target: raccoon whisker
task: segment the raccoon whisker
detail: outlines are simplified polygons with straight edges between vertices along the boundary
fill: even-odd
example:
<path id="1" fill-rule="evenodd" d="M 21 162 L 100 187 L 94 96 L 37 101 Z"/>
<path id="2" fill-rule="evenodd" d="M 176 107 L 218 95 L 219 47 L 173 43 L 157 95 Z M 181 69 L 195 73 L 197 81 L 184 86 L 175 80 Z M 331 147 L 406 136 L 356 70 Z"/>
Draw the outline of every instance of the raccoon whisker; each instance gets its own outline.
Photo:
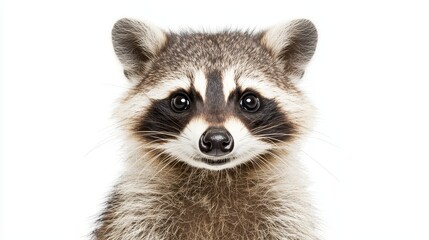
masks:
<path id="1" fill-rule="evenodd" d="M 154 131 L 163 131 L 163 129 L 171 131 L 172 130 L 179 133 L 180 132 L 181 132 L 180 126 L 175 123 L 171 125 L 169 124 L 164 123 L 157 121 L 150 120 L 146 120 L 146 122 L 144 123 L 148 124 L 150 123 L 156 125 L 158 129 Z"/>
<path id="2" fill-rule="evenodd" d="M 340 146 L 333 143 L 325 139 L 319 137 L 313 136 L 305 136 L 310 139 L 314 139 L 326 144 L 337 149 L 341 149 L 341 147 Z"/>
<path id="3" fill-rule="evenodd" d="M 136 165 L 134 164 L 136 164 L 142 160 L 145 159 L 146 156 L 151 154 L 156 151 L 161 150 L 163 150 L 162 149 L 154 147 L 155 148 L 147 148 L 147 147 L 142 145 L 135 149 L 134 150 L 131 154 L 133 155 L 139 151 L 143 149 L 144 150 L 144 154 L 140 156 L 139 157 L 138 159 L 134 161 L 133 165 L 129 166 L 132 167 Z"/>
<path id="4" fill-rule="evenodd" d="M 97 149 L 98 148 L 105 144 L 114 140 L 119 140 L 113 135 L 108 137 L 107 137 L 102 141 L 90 150 L 85 156 L 87 156 Z M 139 151 L 143 149 L 151 149 L 155 147 L 150 145 L 158 142 L 162 140 L 163 139 L 158 139 L 160 140 L 156 140 L 146 143 L 150 146 L 141 145 L 137 148 L 130 152 L 133 155 Z M 147 153 L 145 154 L 139 158 L 139 160 L 144 159 L 142 158 L 146 157 Z M 160 149 L 162 149 L 163 148 L 157 147 L 155 148 Z M 129 134 L 130 136 L 133 134 Z M 132 166 L 135 164 L 134 162 Z"/>
<path id="5" fill-rule="evenodd" d="M 253 129 L 252 130 L 252 131 L 256 131 L 257 132 L 261 130 L 269 130 L 279 127 L 283 125 L 285 125 L 285 124 L 282 119 L 271 119 L 272 122 L 274 122 L 278 120 L 281 123 L 279 123 L 272 125 L 270 124 L 269 126 L 263 125 L 257 127 Z"/>
<path id="6" fill-rule="evenodd" d="M 175 157 L 174 157 L 171 162 L 173 164 L 172 167 L 173 168 L 177 166 L 180 162 L 180 160 Z M 182 176 L 182 174 L 185 174 L 183 173 L 179 175 Z M 188 168 L 188 166 L 185 167 Z"/>
<path id="7" fill-rule="evenodd" d="M 251 130 L 252 134 L 254 134 L 256 135 L 261 132 L 267 131 L 280 126 L 284 124 L 275 124 L 277 125 L 272 125 L 268 127 L 266 126 L 260 126 L 255 128 Z M 329 136 L 319 131 L 316 131 L 298 123 L 294 123 L 300 127 L 300 131 L 303 131 L 307 133 L 318 133 L 324 136 L 329 138 Z M 337 148 L 339 148 L 339 146 L 323 138 L 312 136 L 306 136 L 308 137 L 316 139 L 324 142 L 333 146 Z M 294 135 L 291 134 L 290 136 L 296 136 L 300 137 L 302 136 L 298 134 Z M 277 134 L 281 134 L 279 133 L 274 133 Z"/>
<path id="8" fill-rule="evenodd" d="M 128 124 L 127 123 L 126 121 L 129 119 L 120 119 L 122 120 L 118 120 L 106 126 L 105 126 L 101 129 L 98 131 L 110 131 L 114 129 L 118 129 L 118 127 L 122 127 Z"/>
<path id="9" fill-rule="evenodd" d="M 297 151 L 301 152 L 309 158 L 325 171 L 332 177 L 337 181 L 339 182 L 340 181 L 338 177 L 337 177 L 326 167 L 321 163 L 309 154 L 307 153 L 303 150 L 302 149 L 290 146 L 285 147 L 288 148 L 292 150 L 293 151 Z M 283 147 L 282 149 L 284 149 Z"/>
<path id="10" fill-rule="evenodd" d="M 134 153 L 138 153 L 136 152 L 143 149 L 145 150 L 150 149 L 156 149 L 161 150 L 164 148 L 158 145 L 160 144 L 158 143 L 163 142 L 162 139 L 157 139 L 149 142 L 145 142 L 145 143 L 138 146 L 137 148 L 133 149 Z"/>
<path id="11" fill-rule="evenodd" d="M 282 141 L 273 137 L 278 136 L 288 136 L 301 137 L 300 135 L 294 134 L 272 133 L 274 134 L 272 134 L 258 135 L 258 138 L 263 139 L 269 140 L 271 144 L 276 142 L 279 143 L 286 143 L 288 142 Z M 340 147 L 322 138 L 321 138 L 314 136 L 307 136 L 307 138 L 312 139 L 314 139 L 330 145 L 337 148 L 341 148 Z"/>
<path id="12" fill-rule="evenodd" d="M 262 131 L 265 131 L 273 129 L 278 127 L 284 125 L 283 123 L 278 123 L 280 124 L 270 125 L 269 127 L 265 126 L 260 126 L 255 128 L 251 130 L 254 133 L 258 133 Z"/>
<path id="13" fill-rule="evenodd" d="M 312 134 L 316 133 L 322 135 L 322 136 L 327 138 L 331 138 L 330 136 L 320 131 L 318 131 L 314 129 L 308 127 L 299 123 L 294 123 L 299 126 L 301 130 L 305 131 L 305 133 L 314 133 Z M 329 144 L 332 144 L 334 146 L 336 145 L 332 143 Z"/>
<path id="14" fill-rule="evenodd" d="M 299 138 L 300 136 L 301 135 L 293 134 L 286 134 L 276 133 L 272 133 L 270 134 L 265 134 L 257 135 L 257 138 L 264 139 L 269 139 L 273 141 L 274 142 L 285 142 L 289 140 L 285 139 L 287 140 L 282 140 L 278 138 L 289 137 L 295 137 Z"/>
<path id="15" fill-rule="evenodd" d="M 124 126 L 126 124 L 120 125 L 119 123 L 124 121 L 125 120 L 121 120 L 117 122 L 108 126 L 107 126 L 100 130 L 103 135 L 107 134 L 107 137 L 105 137 L 101 140 L 84 155 L 86 157 L 94 151 L 100 147 L 108 143 L 113 140 L 117 140 L 120 141 L 117 137 L 117 135 L 113 132 L 115 131 L 120 127 Z M 105 132 L 107 133 L 102 133 Z"/>
<path id="16" fill-rule="evenodd" d="M 120 119 L 122 120 L 118 120 L 117 123 L 114 123 L 109 125 L 102 129 L 102 131 L 108 131 L 113 132 L 118 130 L 128 130 L 124 132 L 122 131 L 121 134 L 132 135 L 128 132 L 134 132 L 135 128 L 135 123 L 131 124 L 130 121 L 130 119 Z M 171 127 L 167 129 L 173 129 Z"/>
<path id="17" fill-rule="evenodd" d="M 159 116 L 169 120 L 171 120 L 166 123 L 159 121 L 151 119 L 146 119 L 145 122 L 148 123 L 153 123 L 159 126 L 166 126 L 168 130 L 169 129 L 180 130 L 181 128 L 181 126 L 177 124 L 177 119 L 174 119 L 166 113 L 165 114 L 161 113 Z"/>
<path id="18" fill-rule="evenodd" d="M 262 162 L 270 168 L 270 172 L 274 169 L 275 171 L 280 172 L 281 172 L 281 169 L 277 166 L 276 166 L 267 159 L 259 155 L 257 156 L 259 160 L 260 161 Z"/>
<path id="19" fill-rule="evenodd" d="M 149 136 L 153 137 L 153 134 L 165 135 L 166 136 L 175 137 L 175 138 L 179 136 L 172 133 L 163 131 L 136 131 L 136 133 L 138 133 L 143 136 Z M 158 138 L 161 139 L 163 138 Z"/>
<path id="20" fill-rule="evenodd" d="M 283 124 L 277 124 L 269 127 L 265 126 L 263 126 L 255 127 L 255 128 L 251 130 L 246 133 L 245 137 L 248 137 L 254 135 L 258 135 L 258 133 L 277 127 Z M 246 127 L 244 126 L 239 130 L 241 131 Z M 258 120 L 253 120 L 251 123 L 251 124 L 257 121 Z M 277 139 L 276 141 L 278 141 Z"/>
<path id="21" fill-rule="evenodd" d="M 133 164 L 130 166 L 128 167 L 133 167 L 141 161 L 145 159 L 146 157 L 154 152 L 158 151 L 162 151 L 166 150 L 162 147 L 160 147 L 155 145 L 147 144 L 150 146 L 145 145 L 141 145 L 131 151 L 131 156 L 136 154 L 140 152 L 138 151 L 143 151 L 144 153 L 137 158 L 139 159 L 134 160 Z M 153 140 L 155 141 L 151 141 L 150 143 L 155 143 L 161 140 Z"/>
<path id="22" fill-rule="evenodd" d="M 258 135 L 258 139 L 261 140 L 265 140 L 269 142 L 270 144 L 274 145 L 279 144 L 286 144 L 287 142 L 279 140 L 279 139 L 271 137 L 261 137 L 263 136 L 259 137 Z M 277 147 L 281 147 L 278 145 L 277 145 Z"/>
<path id="23" fill-rule="evenodd" d="M 161 116 L 164 118 L 168 119 L 169 124 L 168 124 L 164 124 L 169 127 L 168 128 L 169 130 L 172 126 L 170 124 L 174 124 L 179 130 L 181 127 L 177 122 L 177 119 L 175 119 L 171 117 L 171 113 L 169 112 L 162 112 L 161 110 L 160 115 Z M 159 121 L 151 121 L 158 124 L 162 122 Z"/>
<path id="24" fill-rule="evenodd" d="M 169 155 L 166 155 L 168 156 L 160 160 L 160 164 L 161 163 L 165 166 L 161 167 L 154 175 L 153 173 L 153 176 L 148 180 L 151 181 L 161 172 L 169 165 L 170 165 L 172 161 L 170 160 L 173 159 L 173 156 Z M 159 153 L 162 154 L 164 153 Z"/>
<path id="25" fill-rule="evenodd" d="M 84 156 L 85 157 L 86 157 L 99 148 L 104 145 L 114 140 L 118 140 L 119 141 L 116 136 L 112 134 L 113 135 L 111 135 L 107 137 L 106 137 L 98 143 L 87 152 Z"/>
<path id="26" fill-rule="evenodd" d="M 272 151 L 268 151 L 267 154 L 273 157 L 281 162 L 286 165 L 288 165 L 287 161 L 283 158 L 278 155 L 273 151 L 271 150 Z"/>
<path id="27" fill-rule="evenodd" d="M 260 126 L 256 127 L 251 130 L 253 132 L 258 132 L 258 129 L 265 129 L 263 128 L 269 129 L 274 128 L 282 125 L 282 123 L 280 123 L 278 124 L 269 126 L 271 127 L 269 128 L 266 126 Z M 252 120 L 249 124 L 248 122 L 248 125 L 252 125 L 258 121 L 260 121 L 260 119 L 256 119 Z M 240 131 L 246 128 L 246 126 L 242 126 L 242 129 L 241 127 Z M 273 118 L 275 119 L 271 119 L 274 121 L 278 118 Z M 248 119 L 250 118 L 245 118 Z M 280 118 L 279 120 L 281 120 Z"/>
<path id="28" fill-rule="evenodd" d="M 190 142 L 192 141 L 189 137 L 176 134 L 168 132 L 162 131 L 138 131 L 139 133 L 143 133 L 144 136 L 146 136 L 150 134 L 151 133 L 160 134 L 173 137 L 177 139 L 178 138 L 182 138 L 190 141 Z M 164 138 L 163 140 L 165 140 Z"/>
<path id="29" fill-rule="evenodd" d="M 253 164 L 254 164 L 261 170 L 263 169 L 263 165 L 259 163 L 261 163 L 261 162 L 265 164 L 265 161 L 260 155 L 256 154 L 252 154 L 251 157 Z M 257 171 L 258 173 L 260 172 L 258 171 Z"/>
<path id="30" fill-rule="evenodd" d="M 153 157 L 154 161 L 158 159 L 161 155 L 165 155 L 168 157 L 162 158 L 160 162 L 164 164 L 166 163 L 171 164 L 171 162 L 175 162 L 176 165 L 178 163 L 178 159 L 175 157 L 166 152 L 166 149 L 162 148 L 158 148 L 160 151 L 157 155 Z M 177 151 L 182 151 L 183 147 L 185 147 L 184 145 L 180 144 L 170 144 L 169 146 L 169 150 L 172 151 L 172 150 Z M 163 169 L 167 166 L 165 166 L 161 169 Z M 171 161 L 174 160 L 176 161 Z M 151 162 L 153 162 L 152 160 Z"/>
<path id="31" fill-rule="evenodd" d="M 257 136 L 300 136 L 299 134 L 289 133 L 280 133 L 277 132 L 273 133 L 269 133 L 257 134 Z"/>
<path id="32" fill-rule="evenodd" d="M 132 88 L 126 86 L 122 86 L 114 84 L 109 83 L 105 83 L 101 85 L 112 87 L 115 87 L 127 90 L 131 90 Z"/>
<path id="33" fill-rule="evenodd" d="M 145 122 L 149 123 L 153 123 L 157 125 L 157 126 L 164 127 L 170 131 L 168 132 L 160 130 L 155 130 L 151 132 L 155 133 L 163 133 L 161 134 L 177 137 L 177 135 L 171 135 L 171 130 L 173 130 L 178 133 L 182 132 L 181 131 L 181 126 L 178 125 L 175 120 L 165 115 L 163 116 L 167 117 L 172 120 L 172 123 L 177 126 L 173 126 L 169 124 L 163 123 L 159 121 L 148 120 Z M 123 119 L 119 121 L 118 122 L 107 127 L 107 130 L 111 130 L 125 127 L 126 126 L 130 124 L 125 121 L 129 119 Z M 151 131 L 134 131 L 137 132 L 149 132 Z M 126 135 L 131 136 L 134 135 L 131 133 Z"/>
<path id="34" fill-rule="evenodd" d="M 338 182 L 340 182 L 339 178 L 337 177 L 322 164 L 310 155 L 301 149 L 298 150 L 303 153 L 320 167 L 330 175 Z"/>
<path id="35" fill-rule="evenodd" d="M 265 162 L 258 154 L 254 154 L 252 153 L 251 155 L 250 162 L 253 166 L 259 168 L 257 169 L 261 170 L 263 169 L 263 165 L 261 163 L 261 159 L 265 164 Z M 259 171 L 256 171 L 256 173 L 259 179 L 263 179 L 264 178 L 259 175 Z"/>
<path id="36" fill-rule="evenodd" d="M 164 160 L 164 158 L 161 158 L 160 160 L 160 156 L 165 155 L 170 156 L 164 152 L 166 151 L 164 150 L 162 150 L 157 153 L 157 154 L 153 156 L 148 159 L 147 158 L 149 165 L 153 165 L 154 164 L 158 161 L 159 161 L 165 165 Z M 140 177 L 145 170 L 146 169 L 142 169 L 139 173 L 138 176 Z M 158 150 L 160 149 L 153 149 L 149 152 L 153 152 Z M 158 165 L 161 163 L 156 164 Z M 154 178 L 149 179 L 151 180 Z M 155 177 L 155 176 L 156 175 L 152 176 Z M 163 166 L 162 169 L 164 168 Z"/>
<path id="37" fill-rule="evenodd" d="M 155 147 L 160 148 L 160 144 L 166 141 L 160 138 L 158 138 L 150 141 L 144 141 L 139 144 L 138 148 L 136 148 L 133 150 L 140 149 L 145 148 L 143 149 L 151 148 Z M 131 133 L 130 136 L 132 136 Z"/>
<path id="38" fill-rule="evenodd" d="M 161 141 L 159 140 L 155 140 L 150 142 L 152 143 L 150 144 L 144 145 L 139 146 L 136 150 L 138 151 L 139 150 L 164 150 L 164 148 L 159 146 L 153 145 L 152 144 L 156 144 L 157 141 Z"/>
<path id="39" fill-rule="evenodd" d="M 248 161 L 251 161 L 256 157 L 259 155 L 253 152 L 249 151 L 245 153 L 245 157 L 247 157 L 251 160 Z M 239 159 L 243 157 L 242 155 L 238 155 L 237 158 Z"/>
<path id="40" fill-rule="evenodd" d="M 178 136 L 173 134 L 174 133 L 164 131 L 152 130 L 153 131 L 149 130 L 140 130 L 135 132 L 142 133 L 161 133 L 167 135 Z"/>
<path id="41" fill-rule="evenodd" d="M 139 149 L 144 148 L 151 148 L 156 147 L 162 149 L 161 145 L 159 144 L 164 143 L 165 143 L 166 140 L 162 138 L 157 137 L 156 139 L 149 141 L 143 141 L 143 144 L 139 145 Z M 134 134 L 129 134 L 126 136 L 130 137 L 135 135 Z M 157 145 L 154 145 L 155 144 Z"/>
<path id="42" fill-rule="evenodd" d="M 204 171 L 203 171 L 199 173 L 195 170 L 197 169 L 191 169 L 190 173 L 188 179 L 187 177 L 186 185 L 191 185 L 193 180 L 195 179 L 199 179 L 198 176 L 199 175 L 203 175 L 204 173 Z M 186 170 L 190 169 L 188 165 Z M 201 180 L 200 179 L 199 184 L 201 184 Z M 203 179 L 202 176 L 201 179 Z"/>
<path id="43" fill-rule="evenodd" d="M 267 133 L 269 134 L 264 134 L 258 135 L 258 138 L 266 138 L 272 140 L 270 141 L 278 142 L 282 142 L 277 139 L 273 138 L 276 136 L 282 137 L 283 136 L 289 136 L 298 137 L 302 137 L 302 136 L 298 134 L 280 133 Z M 333 146 L 337 148 L 341 148 L 340 147 L 330 142 L 325 139 L 314 136 L 308 136 L 306 137 L 321 141 L 328 144 Z M 256 135 L 258 134 L 253 133 Z"/>

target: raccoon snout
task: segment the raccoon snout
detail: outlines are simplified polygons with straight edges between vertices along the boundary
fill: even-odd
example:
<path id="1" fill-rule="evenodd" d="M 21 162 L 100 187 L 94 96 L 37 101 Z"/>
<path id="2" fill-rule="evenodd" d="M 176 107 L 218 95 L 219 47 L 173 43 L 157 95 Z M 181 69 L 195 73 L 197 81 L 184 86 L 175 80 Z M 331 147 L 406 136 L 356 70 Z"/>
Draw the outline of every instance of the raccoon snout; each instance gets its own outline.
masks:
<path id="1" fill-rule="evenodd" d="M 223 156 L 229 153 L 233 150 L 234 145 L 234 141 L 231 135 L 226 129 L 222 128 L 210 128 L 200 136 L 199 147 L 202 152 L 207 155 L 212 156 Z"/>

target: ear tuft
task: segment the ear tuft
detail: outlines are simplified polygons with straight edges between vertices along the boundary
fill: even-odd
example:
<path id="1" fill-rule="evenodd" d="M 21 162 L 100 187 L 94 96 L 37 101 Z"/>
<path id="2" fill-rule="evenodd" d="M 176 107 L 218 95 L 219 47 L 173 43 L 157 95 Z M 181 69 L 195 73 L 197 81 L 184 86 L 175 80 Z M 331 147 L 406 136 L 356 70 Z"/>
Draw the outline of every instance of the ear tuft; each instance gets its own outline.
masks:
<path id="1" fill-rule="evenodd" d="M 318 37 L 317 31 L 314 25 L 311 21 L 304 19 L 297 20 L 294 20 L 288 23 L 275 26 L 264 32 L 262 36 L 262 42 L 272 53 L 275 58 L 283 64 L 285 71 L 292 80 L 300 79 L 304 72 L 306 66 L 311 59 L 315 51 Z"/>
<path id="2" fill-rule="evenodd" d="M 161 50 L 165 45 L 167 40 L 167 36 L 165 32 L 158 28 L 135 20 L 123 18 L 116 22 L 112 30 L 112 40 L 115 52 L 124 68 L 125 75 L 132 81 L 136 80 L 141 73 L 145 71 L 153 58 L 157 56 Z"/>

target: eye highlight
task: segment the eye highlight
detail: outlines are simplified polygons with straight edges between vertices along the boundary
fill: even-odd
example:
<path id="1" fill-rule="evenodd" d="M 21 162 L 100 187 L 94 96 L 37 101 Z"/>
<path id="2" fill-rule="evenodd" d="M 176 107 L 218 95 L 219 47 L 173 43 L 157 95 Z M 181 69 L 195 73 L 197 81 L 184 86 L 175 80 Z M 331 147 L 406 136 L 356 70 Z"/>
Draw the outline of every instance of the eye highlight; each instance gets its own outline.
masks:
<path id="1" fill-rule="evenodd" d="M 190 100 L 187 94 L 183 93 L 178 93 L 172 97 L 171 100 L 171 107 L 173 111 L 178 112 L 182 112 L 190 108 L 190 104 L 191 104 Z"/>
<path id="2" fill-rule="evenodd" d="M 239 103 L 241 108 L 247 111 L 248 112 L 255 112 L 259 109 L 260 105 L 260 101 L 258 97 L 255 94 L 251 93 L 244 93 L 240 99 L 240 101 Z"/>

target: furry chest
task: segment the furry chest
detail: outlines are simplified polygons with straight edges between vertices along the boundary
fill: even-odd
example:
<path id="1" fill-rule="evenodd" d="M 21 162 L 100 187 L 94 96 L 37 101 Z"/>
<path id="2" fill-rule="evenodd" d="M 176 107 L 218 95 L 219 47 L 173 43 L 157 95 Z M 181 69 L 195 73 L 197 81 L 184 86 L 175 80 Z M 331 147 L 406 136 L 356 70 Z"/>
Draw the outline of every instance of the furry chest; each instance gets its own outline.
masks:
<path id="1" fill-rule="evenodd" d="M 167 239 L 262 239 L 268 239 L 270 230 L 268 218 L 275 216 L 270 203 L 260 195 L 255 195 L 245 191 L 235 190 L 225 190 L 223 194 L 215 193 L 198 194 L 191 196 L 187 196 L 175 197 L 174 202 L 168 201 L 164 201 L 165 206 L 163 207 L 166 212 L 167 222 L 168 228 L 174 229 L 171 234 Z"/>

